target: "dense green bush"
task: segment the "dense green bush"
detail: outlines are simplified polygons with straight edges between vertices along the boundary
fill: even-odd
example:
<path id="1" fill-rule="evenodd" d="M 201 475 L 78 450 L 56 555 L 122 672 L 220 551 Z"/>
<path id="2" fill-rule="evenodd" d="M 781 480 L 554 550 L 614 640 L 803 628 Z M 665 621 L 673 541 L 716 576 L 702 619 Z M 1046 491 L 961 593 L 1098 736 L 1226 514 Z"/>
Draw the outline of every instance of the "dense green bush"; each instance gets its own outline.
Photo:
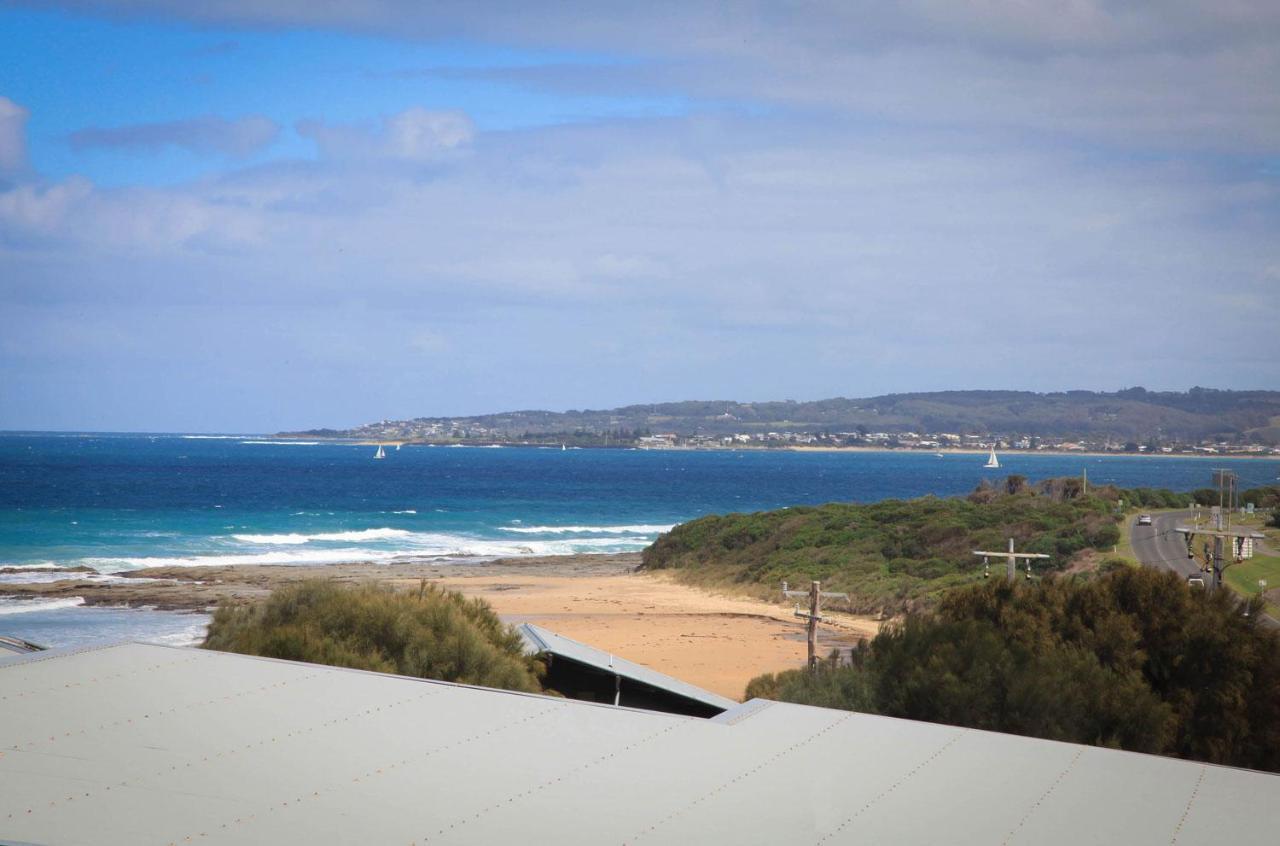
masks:
<path id="1" fill-rule="evenodd" d="M 1170 509 L 1191 507 L 1196 501 L 1194 493 L 1179 493 L 1166 489 L 1141 487 L 1137 488 L 1118 490 L 1119 498 L 1123 498 L 1127 506 L 1137 508 Z"/>
<path id="2" fill-rule="evenodd" d="M 1271 485 L 1245 490 L 1238 495 L 1238 502 L 1242 504 L 1253 503 L 1257 509 L 1280 509 L 1280 486 Z"/>
<path id="3" fill-rule="evenodd" d="M 524 654 L 520 637 L 498 618 L 486 602 L 424 584 L 419 590 L 407 593 L 372 585 L 343 587 L 328 581 L 312 580 L 276 589 L 265 602 L 218 608 L 210 626 L 203 648 L 532 692 L 539 691 L 540 665 Z"/>
<path id="4" fill-rule="evenodd" d="M 951 587 L 982 580 L 982 564 L 972 553 L 975 549 L 1003 550 L 1012 536 L 1019 549 L 1052 555 L 1051 561 L 1035 565 L 1039 573 L 1065 568 L 1073 556 L 1086 549 L 1110 550 L 1119 540 L 1114 488 L 1110 497 L 1081 494 L 1080 479 L 1052 480 L 1033 487 L 1020 477 L 1012 477 L 1000 486 L 984 486 L 968 498 L 890 500 L 866 505 L 837 503 L 756 513 L 709 516 L 683 524 L 662 536 L 643 553 L 644 568 L 676 570 L 684 581 L 703 584 L 732 584 L 762 592 L 774 592 L 783 580 L 800 586 L 815 578 L 834 590 L 849 592 L 856 610 L 896 612 L 932 603 Z M 1003 566 L 1003 560 L 994 560 L 992 567 Z"/>
<path id="5" fill-rule="evenodd" d="M 1258 623 L 1259 602 L 1242 607 L 1229 591 L 1192 591 L 1173 574 L 1120 566 L 1089 582 L 1064 578 L 1027 586 L 996 582 L 948 593 L 929 615 L 914 615 L 882 632 L 846 666 L 823 665 L 816 677 L 804 670 L 759 677 L 749 684 L 749 695 L 1182 757 L 1280 772 L 1280 635 Z"/>

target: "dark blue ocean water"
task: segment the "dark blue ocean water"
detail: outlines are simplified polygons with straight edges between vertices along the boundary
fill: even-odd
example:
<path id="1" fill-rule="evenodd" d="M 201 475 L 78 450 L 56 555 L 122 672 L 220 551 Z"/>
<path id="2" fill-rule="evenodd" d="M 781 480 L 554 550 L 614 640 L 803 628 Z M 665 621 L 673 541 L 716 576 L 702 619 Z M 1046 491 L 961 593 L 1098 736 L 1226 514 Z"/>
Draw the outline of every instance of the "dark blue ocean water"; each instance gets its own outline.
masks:
<path id="1" fill-rule="evenodd" d="M 105 573 L 159 564 L 236 563 L 308 563 L 637 550 L 669 525 L 708 513 L 757 510 L 797 504 L 967 493 L 983 479 L 1018 473 L 1034 479 L 1088 473 L 1091 482 L 1190 489 L 1209 485 L 1212 467 L 1229 466 L 1240 474 L 1242 488 L 1277 480 L 1280 461 L 1005 454 L 1000 471 L 984 470 L 982 456 L 892 452 L 809 453 L 782 451 L 660 451 L 407 447 L 374 461 L 372 447 L 352 444 L 272 442 L 250 437 L 102 435 L 0 435 L 0 566 L 90 566 Z"/>
<path id="2" fill-rule="evenodd" d="M 1017 473 L 1036 479 L 1087 472 L 1091 482 L 1157 486 L 1183 490 L 1210 485 L 1211 468 L 1225 465 L 1239 472 L 1242 488 L 1272 482 L 1280 475 L 1280 461 L 1212 461 L 1185 458 L 1004 455 L 1000 471 L 983 470 L 984 456 L 883 453 L 722 452 L 406 447 L 374 461 L 372 447 L 352 444 L 279 442 L 245 436 L 215 438 L 174 435 L 15 435 L 0 435 L 0 568 L 21 567 L 21 572 L 0 573 L 0 583 L 54 579 L 65 566 L 88 565 L 104 575 L 155 565 L 433 560 L 494 556 L 639 550 L 672 524 L 708 513 L 758 510 L 798 504 L 968 493 L 982 480 Z M 43 606 L 0 601 L 0 631 L 56 645 L 121 634 L 136 638 L 140 627 L 162 641 L 190 634 L 193 618 L 63 606 Z"/>

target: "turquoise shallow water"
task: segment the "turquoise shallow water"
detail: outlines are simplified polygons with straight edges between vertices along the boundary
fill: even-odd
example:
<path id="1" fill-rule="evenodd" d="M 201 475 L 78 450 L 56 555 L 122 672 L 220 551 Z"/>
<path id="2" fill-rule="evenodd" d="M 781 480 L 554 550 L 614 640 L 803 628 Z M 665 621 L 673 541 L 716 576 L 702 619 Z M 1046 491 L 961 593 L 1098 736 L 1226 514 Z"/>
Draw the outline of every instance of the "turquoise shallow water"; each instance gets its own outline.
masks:
<path id="1" fill-rule="evenodd" d="M 105 574 L 158 565 L 434 560 L 520 555 L 639 550 L 672 524 L 710 513 L 759 510 L 797 504 L 966 493 L 983 479 L 1018 473 L 1036 479 L 1088 472 L 1091 482 L 1190 489 L 1209 485 L 1211 468 L 1225 465 L 1239 472 L 1242 488 L 1272 482 L 1280 475 L 1280 461 L 1006 454 L 1000 471 L 983 470 L 981 456 L 904 453 L 715 452 L 418 447 L 389 451 L 385 460 L 373 460 L 373 448 L 351 444 L 280 442 L 249 436 L 11 434 L 0 436 L 0 567 L 23 568 L 21 573 L 0 574 L 0 582 L 54 577 L 57 569 L 86 564 Z M 76 618 L 75 631 L 91 631 L 100 609 L 58 608 L 0 615 L 0 631 L 37 612 Z"/>
<path id="2" fill-rule="evenodd" d="M 1034 479 L 1088 472 L 1091 481 L 1188 489 L 1209 485 L 1213 466 L 1230 466 L 1240 474 L 1242 487 L 1272 482 L 1280 475 L 1280 461 L 1006 455 L 1000 471 L 985 471 L 979 456 L 888 453 L 711 452 L 406 447 L 377 462 L 370 447 L 346 444 L 269 442 L 254 437 L 0 435 L 0 566 L 59 567 L 85 564 L 106 573 L 160 564 L 241 563 L 314 563 L 637 550 L 670 525 L 707 513 L 767 509 L 786 505 L 966 493 L 981 480 L 1018 472 Z"/>

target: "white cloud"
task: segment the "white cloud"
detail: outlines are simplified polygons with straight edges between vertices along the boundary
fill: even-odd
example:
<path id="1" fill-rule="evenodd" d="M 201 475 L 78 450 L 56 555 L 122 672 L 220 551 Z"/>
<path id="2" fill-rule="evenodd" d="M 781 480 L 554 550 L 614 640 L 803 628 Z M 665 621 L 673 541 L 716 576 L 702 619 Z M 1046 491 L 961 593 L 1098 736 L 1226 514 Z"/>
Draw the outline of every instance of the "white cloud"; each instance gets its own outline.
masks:
<path id="1" fill-rule="evenodd" d="M 526 46 L 607 51 L 641 60 L 629 67 L 563 69 L 554 85 L 598 92 L 601 78 L 627 84 L 631 90 L 660 90 L 709 98 L 822 108 L 858 118 L 870 115 L 923 126 L 978 125 L 1062 133 L 1127 149 L 1152 147 L 1274 154 L 1280 146 L 1280 5 L 1271 0 L 1153 0 L 1119 3 L 1103 0 L 1037 3 L 1020 0 L 905 0 L 817 0 L 787 4 L 758 0 L 731 4 L 693 0 L 638 4 L 417 2 L 413 0 L 321 4 L 286 0 L 219 0 L 198 4 L 161 0 L 85 0 L 63 4 L 127 15 L 160 15 L 221 25 L 320 28 L 429 40 L 463 38 Z M 530 84 L 547 84 L 541 68 L 523 74 Z"/>
<path id="2" fill-rule="evenodd" d="M 231 120 L 215 116 L 207 116 L 193 119 L 112 127 L 87 127 L 71 134 L 69 140 L 74 149 L 133 149 L 151 151 L 166 147 L 177 147 L 200 153 L 214 153 L 239 158 L 248 156 L 270 145 L 279 134 L 279 127 L 275 122 L 263 116 L 258 115 Z"/>
<path id="3" fill-rule="evenodd" d="M 9 173 L 14 173 L 25 169 L 27 162 L 25 136 L 25 125 L 28 115 L 27 110 L 8 98 L 0 96 L 0 176 Z"/>
<path id="4" fill-rule="evenodd" d="M 410 162 L 432 162 L 469 145 L 474 135 L 474 125 L 467 115 L 454 111 L 431 111 L 421 107 L 413 107 L 382 120 L 380 126 L 369 128 L 345 125 L 329 125 L 319 121 L 302 121 L 297 128 L 300 134 L 316 143 L 322 155 L 329 158 L 371 160 L 392 159 Z"/>
<path id="5" fill-rule="evenodd" d="M 384 1 L 375 4 L 237 3 L 130 5 L 235 25 L 322 26 L 437 38 L 460 34 L 512 43 L 627 51 L 644 60 L 605 68 L 509 69 L 502 80 L 617 96 L 660 90 L 689 95 L 692 116 L 479 133 L 465 114 L 414 107 L 361 126 L 319 118 L 296 127 L 321 153 L 315 161 L 280 161 L 169 187 L 102 189 L 83 180 L 0 182 L 0 315 L 26 357 L 18 377 L 43 390 L 84 382 L 118 386 L 121 407 L 142 408 L 153 379 L 126 380 L 172 361 L 225 387 L 185 401 L 194 422 L 232 413 L 242 380 L 254 383 L 264 426 L 282 406 L 298 410 L 297 425 L 355 422 L 362 417 L 709 396 L 798 397 L 951 387 L 1041 388 L 1274 384 L 1280 380 L 1280 301 L 1274 296 L 1280 259 L 1280 182 L 1259 164 L 1280 149 L 1280 53 L 1275 14 L 1262 4 L 1037 4 L 1001 2 L 802 5 L 783 15 L 773 4 L 677 4 L 667 9 L 512 5 L 507 11 Z M 116 356 L 106 334 L 81 348 L 66 314 L 108 315 L 140 343 Z M 1230 302 L 1230 343 L 1207 330 L 1202 315 Z M 0 141 L 21 153 L 23 112 Z M 723 100 L 752 107 L 701 110 L 700 103 Z M 366 408 L 345 422 L 324 410 Z"/>

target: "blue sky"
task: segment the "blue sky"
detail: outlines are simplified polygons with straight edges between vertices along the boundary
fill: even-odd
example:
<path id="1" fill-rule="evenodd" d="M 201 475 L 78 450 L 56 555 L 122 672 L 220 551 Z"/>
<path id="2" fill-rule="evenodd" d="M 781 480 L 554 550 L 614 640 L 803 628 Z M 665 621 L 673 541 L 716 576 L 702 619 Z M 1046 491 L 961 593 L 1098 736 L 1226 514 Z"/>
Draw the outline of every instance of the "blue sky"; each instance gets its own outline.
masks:
<path id="1" fill-rule="evenodd" d="M 604 9 L 595 4 L 349 2 L 77 0 L 0 8 L 0 428 L 257 431 L 525 407 L 574 408 L 690 398 L 780 399 L 960 388 L 1280 387 L 1280 13 L 1272 3 L 1076 3 L 1053 11 L 1022 2 L 664 3 Z"/>

